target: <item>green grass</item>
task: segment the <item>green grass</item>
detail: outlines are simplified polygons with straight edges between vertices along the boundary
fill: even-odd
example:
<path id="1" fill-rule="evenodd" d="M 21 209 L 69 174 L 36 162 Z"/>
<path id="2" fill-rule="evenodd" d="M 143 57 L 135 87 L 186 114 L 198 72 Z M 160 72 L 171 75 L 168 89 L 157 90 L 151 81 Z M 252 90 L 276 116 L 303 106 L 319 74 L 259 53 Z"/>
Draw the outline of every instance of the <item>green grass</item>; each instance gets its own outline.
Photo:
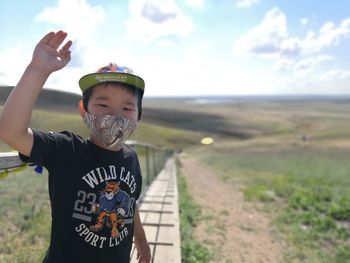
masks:
<path id="1" fill-rule="evenodd" d="M 47 182 L 47 174 L 40 175 L 36 173 L 30 168 L 14 173 L 10 173 L 6 180 L 0 181 L 0 194 L 1 198 L 0 215 L 0 223 L 1 227 L 0 232 L 0 262 L 9 263 L 36 263 L 41 261 L 48 246 L 48 242 L 50 234 L 50 206 L 48 197 Z"/>
<path id="2" fill-rule="evenodd" d="M 256 152 L 253 144 L 249 147 L 230 148 L 230 152 L 223 151 L 223 147 L 213 148 L 209 151 L 199 149 L 194 152 L 213 169 L 221 175 L 222 179 L 232 183 L 240 183 L 244 185 L 243 191 L 247 200 L 265 202 L 267 208 L 279 215 L 273 221 L 279 227 L 281 234 L 289 243 L 292 248 L 285 253 L 285 262 L 323 262 L 331 263 L 350 262 L 350 246 L 349 242 L 350 236 L 350 164 L 348 160 L 350 150 L 339 150 L 325 149 L 321 151 L 312 147 L 294 146 L 280 150 L 267 147 Z"/>
<path id="3" fill-rule="evenodd" d="M 193 233 L 198 221 L 203 220 L 201 217 L 201 211 L 200 207 L 194 202 L 192 197 L 188 188 L 186 178 L 182 174 L 181 170 L 182 169 L 178 169 L 178 175 L 177 180 L 179 192 L 179 206 L 180 224 L 181 246 L 181 252 L 182 262 L 187 263 L 204 263 L 209 262 L 212 256 L 207 247 L 202 244 L 195 239 Z M 178 161 L 177 165 L 179 168 L 182 166 Z"/>
<path id="4" fill-rule="evenodd" d="M 201 109 L 224 116 L 233 115 L 230 120 L 231 128 L 244 127 L 245 131 L 254 135 L 248 140 L 238 140 L 234 137 L 217 137 L 213 146 L 191 148 L 189 153 L 199 158 L 223 180 L 229 183 L 242 185 L 245 198 L 252 202 L 263 202 L 267 212 L 271 212 L 273 223 L 278 226 L 281 238 L 285 240 L 288 248 L 284 254 L 284 262 L 318 262 L 331 263 L 350 262 L 350 166 L 348 159 L 350 152 L 350 107 L 348 101 L 334 101 L 325 99 L 318 101 L 294 101 L 284 102 L 264 100 L 241 101 L 230 105 L 207 105 Z M 301 141 L 302 135 L 308 135 L 311 140 L 307 142 Z"/>
<path id="5" fill-rule="evenodd" d="M 201 133 L 186 130 L 182 129 L 178 129 L 170 127 L 157 125 L 153 124 L 145 123 L 141 122 L 135 133 L 129 138 L 135 140 L 147 142 L 156 145 L 163 147 L 167 147 L 173 149 L 187 148 L 192 146 L 198 144 L 203 136 Z"/>

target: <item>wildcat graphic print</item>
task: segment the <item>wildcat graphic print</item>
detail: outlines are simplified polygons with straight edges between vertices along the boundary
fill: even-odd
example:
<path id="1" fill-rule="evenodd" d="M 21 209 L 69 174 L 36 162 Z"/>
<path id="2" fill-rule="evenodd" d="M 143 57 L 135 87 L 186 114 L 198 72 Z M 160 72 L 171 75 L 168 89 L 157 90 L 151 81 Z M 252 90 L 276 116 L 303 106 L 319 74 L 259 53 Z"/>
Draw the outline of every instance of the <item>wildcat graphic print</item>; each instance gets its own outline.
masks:
<path id="1" fill-rule="evenodd" d="M 100 203 L 93 204 L 93 212 L 99 211 L 98 212 L 97 224 L 90 227 L 92 231 L 96 232 L 103 228 L 104 224 L 111 229 L 111 237 L 118 237 L 120 234 L 118 229 L 124 226 L 124 217 L 128 208 L 130 196 L 119 188 L 120 182 L 107 182 L 104 190 L 100 196 Z"/>
<path id="2" fill-rule="evenodd" d="M 77 220 L 78 224 L 74 228 L 80 239 L 93 246 L 99 248 L 118 246 L 131 232 L 130 226 L 133 222 L 134 211 L 136 201 L 135 196 L 137 187 L 135 177 L 124 167 L 117 168 L 114 164 L 107 167 L 98 167 L 81 177 L 86 189 L 80 189 L 77 193 L 74 207 L 72 217 Z"/>

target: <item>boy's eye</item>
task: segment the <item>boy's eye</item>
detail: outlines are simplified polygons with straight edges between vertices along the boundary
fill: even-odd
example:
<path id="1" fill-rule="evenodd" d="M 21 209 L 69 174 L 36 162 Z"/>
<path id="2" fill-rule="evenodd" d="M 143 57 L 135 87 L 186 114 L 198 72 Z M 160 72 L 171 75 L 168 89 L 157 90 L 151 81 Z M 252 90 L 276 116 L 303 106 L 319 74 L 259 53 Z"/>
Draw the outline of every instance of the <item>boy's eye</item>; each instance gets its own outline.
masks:
<path id="1" fill-rule="evenodd" d="M 135 109 L 129 108 L 123 108 L 123 110 L 128 111 L 133 111 Z"/>
<path id="2" fill-rule="evenodd" d="M 107 105 L 103 104 L 97 104 L 97 106 L 107 108 Z"/>

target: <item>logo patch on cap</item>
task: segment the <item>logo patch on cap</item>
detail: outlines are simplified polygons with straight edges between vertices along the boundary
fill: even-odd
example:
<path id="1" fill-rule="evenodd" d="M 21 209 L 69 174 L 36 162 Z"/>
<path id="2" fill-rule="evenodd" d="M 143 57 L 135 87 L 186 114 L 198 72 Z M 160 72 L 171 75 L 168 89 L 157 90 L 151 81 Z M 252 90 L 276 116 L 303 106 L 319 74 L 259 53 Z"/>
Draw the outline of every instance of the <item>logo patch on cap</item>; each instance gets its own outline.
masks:
<path id="1" fill-rule="evenodd" d="M 127 76 L 113 75 L 100 75 L 95 77 L 96 79 L 97 80 L 101 82 L 126 82 L 127 80 Z"/>

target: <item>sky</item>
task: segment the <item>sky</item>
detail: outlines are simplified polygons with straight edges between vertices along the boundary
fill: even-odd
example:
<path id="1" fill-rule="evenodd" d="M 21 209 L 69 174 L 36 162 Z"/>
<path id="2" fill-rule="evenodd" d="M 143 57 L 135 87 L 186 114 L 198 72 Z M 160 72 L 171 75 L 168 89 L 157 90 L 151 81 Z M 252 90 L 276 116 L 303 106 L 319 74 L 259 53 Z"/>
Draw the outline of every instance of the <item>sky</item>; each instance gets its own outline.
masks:
<path id="1" fill-rule="evenodd" d="M 0 85 L 16 85 L 23 72 L 30 61 L 35 44 L 48 32 L 62 30 L 66 31 L 69 39 L 73 41 L 71 62 L 63 69 L 53 73 L 45 84 L 45 88 L 80 93 L 78 82 L 83 75 L 94 72 L 98 68 L 112 62 L 129 67 L 146 81 L 145 97 L 165 96 L 258 95 L 284 95 L 315 94 L 350 95 L 350 0 L 158 0 L 131 0 L 127 1 L 97 0 L 62 0 L 8 1 L 0 0 Z"/>

